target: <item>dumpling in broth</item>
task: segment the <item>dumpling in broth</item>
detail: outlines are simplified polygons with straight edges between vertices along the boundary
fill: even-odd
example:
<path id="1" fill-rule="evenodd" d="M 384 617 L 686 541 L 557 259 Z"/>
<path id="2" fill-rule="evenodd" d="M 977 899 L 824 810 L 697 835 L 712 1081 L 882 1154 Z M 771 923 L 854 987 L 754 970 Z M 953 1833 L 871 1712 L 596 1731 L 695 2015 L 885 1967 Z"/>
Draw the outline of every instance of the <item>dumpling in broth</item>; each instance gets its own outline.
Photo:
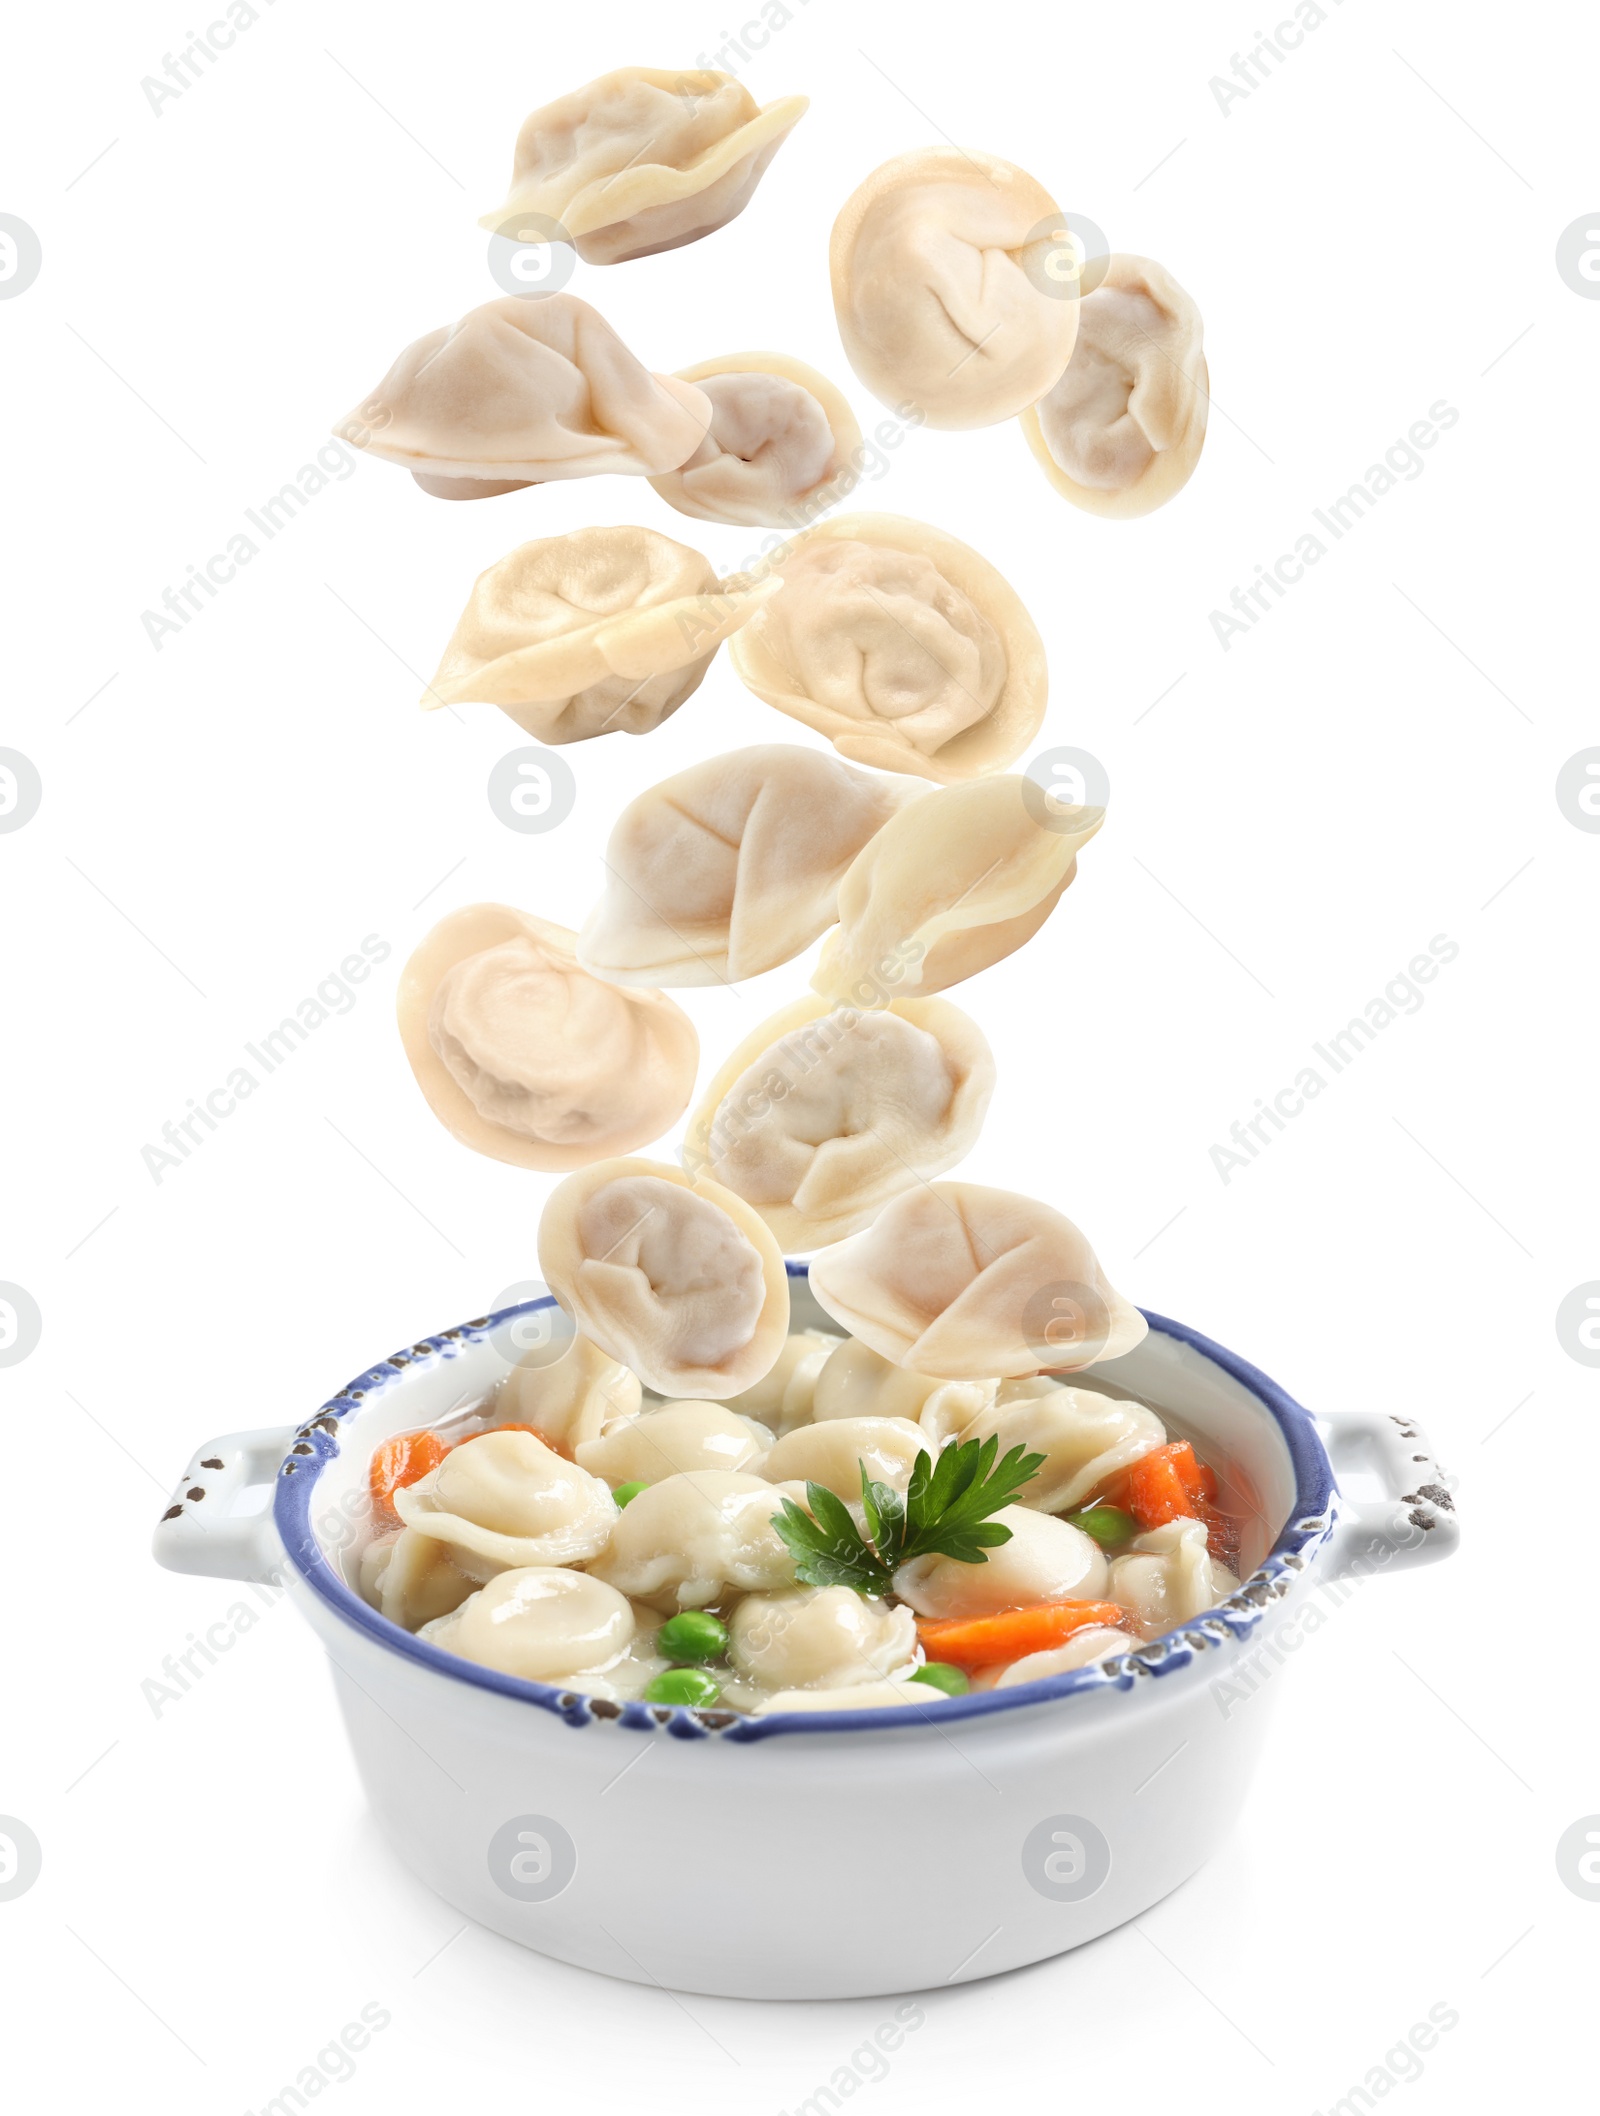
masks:
<path id="1" fill-rule="evenodd" d="M 810 1288 L 827 1314 L 886 1358 L 920 1373 L 961 1380 L 1075 1370 L 1118 1356 L 1138 1343 L 1148 1331 L 1143 1316 L 1111 1287 L 1085 1237 L 1066 1217 L 1034 1199 L 972 1183 L 925 1184 L 893 1201 L 865 1232 L 818 1252 L 810 1267 Z"/>
<path id="2" fill-rule="evenodd" d="M 639 1413 L 643 1393 L 637 1376 L 580 1334 L 574 1333 L 560 1310 L 553 1305 L 535 1314 L 535 1343 L 503 1379 L 490 1412 L 495 1425 L 531 1425 L 557 1450 L 572 1456 L 583 1442 L 598 1438 L 604 1426 Z M 555 1319 L 562 1329 L 547 1334 L 536 1326 L 545 1314 Z"/>
<path id="3" fill-rule="evenodd" d="M 823 734 L 852 762 L 950 783 L 999 770 L 1025 748 L 1041 725 L 1048 690 L 1044 644 L 1020 598 L 989 561 L 944 531 L 902 516 L 867 513 L 834 518 L 792 540 L 771 562 L 782 588 L 754 617 L 730 657 L 743 682 L 767 703 Z"/>
<path id="4" fill-rule="evenodd" d="M 681 1472 L 717 1469 L 743 1472 L 771 1448 L 771 1433 L 720 1404 L 680 1399 L 614 1423 L 603 1435 L 578 1445 L 578 1463 L 614 1486 L 637 1481 L 649 1484 Z"/>
<path id="5" fill-rule="evenodd" d="M 454 1564 L 471 1577 L 484 1581 L 505 1570 L 534 1565 L 565 1565 L 591 1559 L 606 1545 L 617 1511 L 605 1482 L 562 1458 L 531 1433 L 497 1429 L 460 1443 L 425 1478 L 395 1491 L 392 1504 L 407 1528 L 447 1546 Z"/>
<path id="6" fill-rule="evenodd" d="M 681 370 L 679 378 L 698 387 L 712 404 L 711 424 L 699 448 L 681 467 L 650 479 L 657 493 L 680 512 L 702 520 L 738 525 L 802 528 L 842 497 L 856 479 L 853 461 L 862 445 L 861 433 L 843 395 L 816 370 L 784 354 L 760 352 L 728 355 Z"/>
<path id="7" fill-rule="evenodd" d="M 779 1436 L 810 1420 L 818 1377 L 835 1350 L 847 1341 L 834 1334 L 815 1329 L 791 1332 L 770 1371 L 747 1390 L 724 1400 L 728 1407 L 760 1423 Z"/>
<path id="8" fill-rule="evenodd" d="M 625 1653 L 634 1636 L 635 1616 L 625 1597 L 593 1576 L 558 1567 L 534 1566 L 503 1572 L 449 1614 L 428 1623 L 419 1634 L 432 1644 L 484 1666 L 524 1680 L 549 1682 L 609 1667 Z"/>
<path id="9" fill-rule="evenodd" d="M 760 1474 L 772 1482 L 815 1482 L 848 1503 L 861 1501 L 863 1467 L 869 1479 L 904 1491 L 919 1454 L 932 1451 L 922 1427 L 902 1418 L 865 1417 L 798 1426 L 777 1442 L 760 1466 Z"/>
<path id="10" fill-rule="evenodd" d="M 788 1285 L 782 1253 L 763 1221 L 741 1200 L 712 1182 L 692 1180 L 673 1166 L 620 1158 L 570 1176 L 551 1193 L 540 1222 L 538 1244 L 543 1278 L 583 1333 L 664 1396 L 717 1400 L 751 1386 L 770 1370 L 782 1350 L 789 1319 Z"/>
<path id="11" fill-rule="evenodd" d="M 960 1440 L 997 1438 L 999 1456 L 1019 1445 L 1046 1458 L 1026 1493 L 1027 1504 L 1044 1513 L 1066 1513 L 1087 1502 L 1105 1480 L 1166 1442 L 1160 1417 L 1141 1404 L 1059 1384 L 1044 1376 L 1002 1384 L 996 1401 L 978 1414 L 959 1434 Z"/>
<path id="12" fill-rule="evenodd" d="M 883 1682 L 915 1664 L 917 1637 L 912 1611 L 860 1595 L 846 1586 L 800 1587 L 780 1594 L 752 1594 L 737 1604 L 730 1621 L 729 1661 L 741 1676 L 770 1690 L 851 1688 L 858 1684 Z"/>
<path id="13" fill-rule="evenodd" d="M 1180 1517 L 1137 1537 L 1128 1551 L 1111 1560 L 1108 1595 L 1136 1616 L 1144 1636 L 1151 1639 L 1206 1612 L 1238 1589 L 1239 1583 L 1232 1573 L 1209 1555 L 1207 1526 L 1198 1521 Z"/>
<path id="14" fill-rule="evenodd" d="M 985 1615 L 1037 1603 L 1099 1599 L 1107 1588 L 1107 1564 L 1103 1552 L 1085 1532 L 1066 1522 L 1021 1505 L 1007 1505 L 992 1518 L 1012 1531 L 1010 1540 L 989 1550 L 981 1566 L 938 1555 L 914 1558 L 898 1568 L 894 1578 L 895 1593 L 923 1617 L 960 1618 Z"/>
<path id="15" fill-rule="evenodd" d="M 794 1584 L 794 1557 L 771 1524 L 788 1495 L 756 1475 L 718 1470 L 680 1473 L 663 1479 L 639 1493 L 617 1517 L 609 1547 L 590 1565 L 590 1576 L 606 1581 L 624 1594 L 669 1613 L 679 1609 L 702 1608 L 723 1599 L 729 1591 L 764 1592 Z"/>
<path id="16" fill-rule="evenodd" d="M 578 938 L 578 959 L 596 975 L 616 983 L 682 986 L 737 981 L 777 966 L 808 946 L 835 918 L 839 877 L 884 822 L 916 794 L 908 785 L 870 776 L 814 751 L 783 745 L 759 745 L 706 760 L 645 791 L 622 811 L 606 847 L 607 889 Z"/>
<path id="17" fill-rule="evenodd" d="M 789 1253 L 831 1242 L 863 1228 L 892 1196 L 953 1166 L 974 1144 L 995 1084 L 992 1054 L 976 1024 L 944 1000 L 896 1001 L 881 1009 L 831 1008 L 827 1000 L 814 997 L 795 1002 L 754 1031 L 721 1067 L 691 1119 L 681 1156 L 687 1169 L 706 1173 L 754 1206 Z"/>

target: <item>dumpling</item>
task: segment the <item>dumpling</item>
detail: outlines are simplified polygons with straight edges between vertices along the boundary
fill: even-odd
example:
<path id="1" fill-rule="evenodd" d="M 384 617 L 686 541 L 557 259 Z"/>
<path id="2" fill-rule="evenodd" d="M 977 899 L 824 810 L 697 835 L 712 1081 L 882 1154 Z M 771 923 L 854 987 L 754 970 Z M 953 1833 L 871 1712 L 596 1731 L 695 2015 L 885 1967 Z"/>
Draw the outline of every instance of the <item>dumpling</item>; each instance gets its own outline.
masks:
<path id="1" fill-rule="evenodd" d="M 948 783 L 998 771 L 1025 750 L 1042 722 L 1048 690 L 1043 643 L 1023 603 L 1001 574 L 975 551 L 943 531 L 902 516 L 866 513 L 834 518 L 795 538 L 776 555 L 771 568 L 782 584 L 729 649 L 735 671 L 762 700 L 824 735 L 851 761 Z"/>
<path id="2" fill-rule="evenodd" d="M 844 1340 L 834 1334 L 816 1329 L 790 1333 L 771 1370 L 750 1388 L 724 1400 L 727 1407 L 763 1425 L 780 1437 L 797 1425 L 810 1421 L 815 1387 L 822 1368 Z"/>
<path id="3" fill-rule="evenodd" d="M 681 986 L 734 982 L 778 966 L 805 948 L 835 919 L 839 878 L 876 831 L 915 794 L 904 783 L 877 779 L 814 751 L 785 745 L 759 745 L 707 759 L 647 790 L 622 810 L 606 848 L 606 891 L 578 937 L 578 960 L 597 975 L 615 983 Z"/>
<path id="4" fill-rule="evenodd" d="M 934 994 L 1005 958 L 1037 933 L 1076 873 L 1076 852 L 1102 827 L 1104 809 L 1090 806 L 1063 812 L 1061 828 L 1036 820 L 1020 777 L 1009 776 L 941 788 L 899 812 L 866 844 L 838 885 L 839 930 L 828 937 L 812 981 L 815 989 L 838 1002 L 872 1003 L 883 987 L 883 964 L 894 963 L 908 992 Z"/>
<path id="5" fill-rule="evenodd" d="M 648 1143 L 674 1125 L 692 1094 L 699 1053 L 697 1031 L 676 1003 L 658 990 L 622 991 L 579 966 L 574 933 L 501 904 L 481 904 L 461 908 L 436 925 L 408 960 L 400 977 L 396 1004 L 402 1042 L 416 1080 L 435 1115 L 455 1137 L 476 1151 L 517 1166 L 560 1173 Z"/>
<path id="6" fill-rule="evenodd" d="M 1055 385 L 1072 355 L 1080 305 L 1049 275 L 1049 263 L 1061 240 L 1061 210 L 1033 177 L 997 157 L 952 146 L 915 150 L 883 164 L 848 198 L 831 231 L 830 268 L 834 305 L 846 355 L 862 382 L 886 405 L 914 405 L 935 428 L 978 428 L 1013 417 Z"/>
<path id="7" fill-rule="evenodd" d="M 562 1458 L 531 1433 L 492 1430 L 457 1445 L 424 1479 L 395 1491 L 392 1502 L 406 1527 L 446 1545 L 458 1569 L 481 1582 L 512 1568 L 574 1564 L 594 1557 L 606 1544 L 618 1511 L 605 1482 Z"/>
<path id="8" fill-rule="evenodd" d="M 898 1568 L 894 1576 L 894 1592 L 921 1616 L 938 1619 L 980 1616 L 1040 1603 L 1099 1600 L 1107 1589 L 1107 1562 L 1098 1545 L 1083 1531 L 1061 1519 L 1015 1504 L 1002 1507 L 992 1518 L 1012 1531 L 1010 1540 L 989 1550 L 982 1565 L 938 1555 L 913 1558 Z"/>
<path id="9" fill-rule="evenodd" d="M 815 1382 L 811 1415 L 816 1423 L 867 1417 L 915 1420 L 932 1441 L 939 1443 L 963 1430 L 994 1398 L 998 1384 L 996 1380 L 949 1381 L 913 1372 L 891 1361 L 857 1338 L 844 1338 L 822 1367 Z"/>
<path id="10" fill-rule="evenodd" d="M 1146 258 L 1113 254 L 1102 282 L 1078 302 L 1079 332 L 1070 362 L 1056 385 L 1020 416 L 1024 435 L 1053 486 L 1079 508 L 1108 517 L 1129 518 L 1148 513 L 1172 498 L 1186 483 L 1198 461 L 1206 433 L 1209 398 L 1199 310 L 1166 269 Z"/>
<path id="11" fill-rule="evenodd" d="M 555 1681 L 584 1672 L 604 1670 L 623 1656 L 634 1635 L 635 1619 L 626 1597 L 588 1574 L 540 1564 L 503 1572 L 454 1610 L 426 1625 L 420 1634 L 431 1644 L 502 1673 L 529 1681 Z"/>
<path id="12" fill-rule="evenodd" d="M 496 1425 L 532 1425 L 555 1451 L 573 1455 L 582 1443 L 599 1437 L 604 1425 L 638 1413 L 643 1395 L 638 1376 L 580 1334 L 573 1334 L 565 1351 L 554 1357 L 543 1347 L 532 1352 L 506 1375 L 494 1400 L 492 1417 Z M 565 1323 L 557 1309 L 547 1311 Z"/>
<path id="13" fill-rule="evenodd" d="M 922 1427 L 903 1418 L 865 1417 L 798 1426 L 776 1443 L 760 1466 L 760 1474 L 772 1482 L 816 1482 L 848 1503 L 861 1501 L 863 1466 L 870 1479 L 904 1491 L 919 1453 L 933 1453 Z"/>
<path id="14" fill-rule="evenodd" d="M 941 1693 L 908 1678 L 904 1680 L 877 1681 L 830 1689 L 797 1689 L 774 1693 L 755 1706 L 755 1717 L 787 1712 L 820 1712 L 913 1707 L 926 1711 L 943 1702 Z"/>
<path id="15" fill-rule="evenodd" d="M 1180 1517 L 1137 1537 L 1127 1552 L 1111 1560 L 1108 1595 L 1137 1618 L 1145 1638 L 1153 1638 L 1208 1611 L 1237 1590 L 1240 1583 L 1228 1569 L 1210 1558 L 1206 1525 L 1198 1521 Z"/>
<path id="16" fill-rule="evenodd" d="M 523 544 L 480 575 L 421 704 L 430 709 L 472 700 L 492 703 L 540 742 L 559 745 L 617 731 L 638 735 L 658 727 L 699 687 L 720 642 L 752 617 L 773 588 L 725 588 L 702 554 L 644 527 L 585 527 Z"/>
<path id="17" fill-rule="evenodd" d="M 825 377 L 804 363 L 779 353 L 755 352 L 722 356 L 681 370 L 679 378 L 698 387 L 712 404 L 711 425 L 695 454 L 675 470 L 651 477 L 656 492 L 679 512 L 703 520 L 734 525 L 803 528 L 846 494 L 857 478 L 854 462 L 862 445 L 861 432 L 845 398 Z"/>
<path id="18" fill-rule="evenodd" d="M 1091 1625 L 1071 1636 L 1063 1645 L 1030 1654 L 1015 1662 L 979 1671 L 971 1679 L 972 1690 L 979 1691 L 1016 1686 L 1088 1666 L 1110 1655 L 1134 1650 L 1140 1640 L 1126 1632 L 1112 1627 Z"/>
<path id="19" fill-rule="evenodd" d="M 723 1405 L 681 1399 L 613 1424 L 602 1436 L 579 1444 L 576 1453 L 580 1465 L 613 1486 L 636 1481 L 654 1483 L 676 1473 L 712 1469 L 742 1472 L 768 1451 L 773 1439 L 769 1432 Z"/>
<path id="20" fill-rule="evenodd" d="M 996 1437 L 1000 1456 L 1019 1445 L 1046 1458 L 1042 1468 L 1026 1488 L 1026 1504 L 1045 1513 L 1065 1513 L 1085 1503 L 1106 1479 L 1166 1442 L 1162 1420 L 1142 1404 L 1060 1385 L 1042 1376 L 1002 1384 L 997 1400 L 961 1430 L 961 1441 Z"/>
<path id="21" fill-rule="evenodd" d="M 809 105 L 804 96 L 788 96 L 761 109 L 742 85 L 724 72 L 622 67 L 529 114 L 516 141 L 511 187 L 504 203 L 479 224 L 501 232 L 522 213 L 555 223 L 588 264 L 611 264 L 682 246 L 715 231 L 742 212 L 770 160 Z"/>
<path id="22" fill-rule="evenodd" d="M 552 1192 L 540 1221 L 538 1247 L 542 1277 L 581 1330 L 661 1396 L 717 1399 L 749 1387 L 771 1369 L 788 1334 L 789 1294 L 783 1255 L 763 1222 L 744 1202 L 712 1182 L 692 1180 L 676 1168 L 640 1159 L 617 1159 L 569 1177 Z"/>
<path id="23" fill-rule="evenodd" d="M 911 1610 L 863 1596 L 844 1586 L 802 1587 L 780 1594 L 752 1594 L 738 1604 L 729 1622 L 729 1660 L 740 1675 L 771 1690 L 849 1688 L 864 1683 L 884 1681 L 913 1666 L 918 1652 L 915 1622 Z"/>
<path id="24" fill-rule="evenodd" d="M 756 1208 L 787 1252 L 813 1248 L 864 1228 L 890 1197 L 953 1166 L 974 1144 L 994 1089 L 993 1055 L 977 1024 L 942 999 L 895 1001 L 878 1010 L 831 1009 L 828 1000 L 809 996 L 778 1012 L 740 1044 L 717 1073 L 691 1119 L 681 1155 L 686 1168 L 707 1174 Z"/>
<path id="25" fill-rule="evenodd" d="M 710 424 L 711 403 L 694 385 L 646 370 L 597 311 L 570 293 L 554 293 L 535 299 L 510 296 L 489 302 L 407 346 L 368 399 L 333 430 L 352 445 L 406 468 L 432 496 L 454 499 L 487 497 L 533 483 L 607 473 L 648 475 L 674 468 L 696 452 Z"/>
<path id="26" fill-rule="evenodd" d="M 809 1269 L 810 1289 L 828 1315 L 875 1350 L 915 1372 L 950 1379 L 1004 1378 L 1080 1369 L 1131 1350 L 1148 1332 L 1144 1317 L 1111 1287 L 1085 1237 L 1066 1217 L 1038 1201 L 1006 1191 L 965 1183 L 925 1184 L 893 1201 L 866 1232 L 818 1252 Z"/>
<path id="27" fill-rule="evenodd" d="M 795 1559 L 771 1523 L 788 1496 L 758 1476 L 740 1472 L 700 1471 L 675 1474 L 641 1491 L 617 1517 L 608 1549 L 590 1565 L 590 1575 L 662 1611 L 704 1607 L 722 1600 L 729 1591 L 766 1592 L 794 1584 Z"/>
<path id="28" fill-rule="evenodd" d="M 430 1620 L 446 1615 L 474 1592 L 480 1581 L 455 1565 L 448 1545 L 410 1528 L 399 1528 L 377 1536 L 362 1550 L 358 1583 L 364 1599 L 390 1620 L 413 1632 Z"/>

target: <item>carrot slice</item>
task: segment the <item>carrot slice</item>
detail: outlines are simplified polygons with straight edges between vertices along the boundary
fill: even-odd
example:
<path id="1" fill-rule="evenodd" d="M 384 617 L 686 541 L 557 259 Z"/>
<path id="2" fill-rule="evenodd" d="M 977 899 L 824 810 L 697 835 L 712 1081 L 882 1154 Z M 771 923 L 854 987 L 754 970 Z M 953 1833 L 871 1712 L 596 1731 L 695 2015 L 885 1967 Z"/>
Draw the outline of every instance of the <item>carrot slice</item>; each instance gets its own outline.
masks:
<path id="1" fill-rule="evenodd" d="M 1031 1605 L 980 1617 L 917 1621 L 918 1636 L 929 1658 L 969 1670 L 1012 1661 L 1059 1645 L 1082 1629 L 1101 1626 L 1133 1629 L 1133 1621 L 1122 1607 L 1110 1602 L 1066 1601 Z"/>
<path id="2" fill-rule="evenodd" d="M 438 1466 L 449 1449 L 437 1434 L 428 1428 L 393 1435 L 376 1449 L 370 1462 L 369 1479 L 375 1513 L 396 1523 L 399 1517 L 392 1503 L 394 1491 L 414 1484 Z"/>

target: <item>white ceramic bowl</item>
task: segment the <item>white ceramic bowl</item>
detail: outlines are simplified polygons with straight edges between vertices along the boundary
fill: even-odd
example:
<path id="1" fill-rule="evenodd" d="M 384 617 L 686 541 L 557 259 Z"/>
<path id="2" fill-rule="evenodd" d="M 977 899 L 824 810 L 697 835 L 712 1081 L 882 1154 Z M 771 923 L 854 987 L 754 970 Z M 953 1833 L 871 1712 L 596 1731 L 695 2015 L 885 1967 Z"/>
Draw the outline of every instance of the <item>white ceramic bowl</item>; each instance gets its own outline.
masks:
<path id="1" fill-rule="evenodd" d="M 742 1718 L 724 1711 L 593 1701 L 559 1687 L 516 1680 L 447 1655 L 385 1620 L 353 1591 L 355 1560 L 368 1531 L 367 1462 L 378 1443 L 480 1397 L 519 1355 L 516 1330 L 549 1301 L 514 1308 L 426 1339 L 367 1370 L 300 1427 L 228 1435 L 200 1447 L 155 1536 L 155 1556 L 172 1570 L 282 1582 L 325 1646 L 359 1772 L 392 1846 L 420 1878 L 469 1917 L 538 1951 L 628 1980 L 736 1997 L 862 1997 L 975 1979 L 1068 1950 L 1141 1913 L 1197 1870 L 1229 1829 L 1242 1803 L 1278 1686 L 1261 1679 L 1298 1644 L 1315 1591 L 1332 1578 L 1443 1556 L 1456 1545 L 1455 1514 L 1425 1440 L 1409 1421 L 1366 1412 L 1314 1418 L 1248 1363 L 1182 1326 L 1153 1315 L 1143 1344 L 1075 1381 L 1139 1397 L 1221 1470 L 1224 1502 L 1249 1518 L 1242 1589 L 1220 1608 L 1121 1658 L 1034 1684 L 891 1709 Z M 795 1328 L 821 1321 L 800 1266 L 791 1265 Z M 1335 1473 L 1359 1473 L 1380 1497 L 1341 1496 Z"/>

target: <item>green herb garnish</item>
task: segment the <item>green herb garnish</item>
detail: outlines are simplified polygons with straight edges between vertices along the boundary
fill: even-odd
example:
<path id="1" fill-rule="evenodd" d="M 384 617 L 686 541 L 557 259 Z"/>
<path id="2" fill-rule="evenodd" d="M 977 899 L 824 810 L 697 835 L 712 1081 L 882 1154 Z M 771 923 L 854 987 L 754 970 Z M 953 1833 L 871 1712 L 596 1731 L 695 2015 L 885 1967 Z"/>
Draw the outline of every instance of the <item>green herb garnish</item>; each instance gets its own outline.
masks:
<path id="1" fill-rule="evenodd" d="M 795 1556 L 798 1579 L 814 1586 L 845 1585 L 864 1595 L 887 1596 L 896 1568 L 915 1557 L 938 1554 L 971 1564 L 985 1564 L 987 1550 L 1009 1542 L 1013 1531 L 989 1518 L 1010 1502 L 1020 1488 L 1038 1474 L 1046 1458 L 1015 1446 L 996 1464 L 997 1437 L 947 1447 L 935 1459 L 925 1450 L 918 1453 L 905 1494 L 870 1478 L 861 1464 L 862 1503 L 868 1535 L 862 1535 L 844 1504 L 829 1488 L 807 1482 L 808 1512 L 787 1497 L 772 1524 Z"/>

